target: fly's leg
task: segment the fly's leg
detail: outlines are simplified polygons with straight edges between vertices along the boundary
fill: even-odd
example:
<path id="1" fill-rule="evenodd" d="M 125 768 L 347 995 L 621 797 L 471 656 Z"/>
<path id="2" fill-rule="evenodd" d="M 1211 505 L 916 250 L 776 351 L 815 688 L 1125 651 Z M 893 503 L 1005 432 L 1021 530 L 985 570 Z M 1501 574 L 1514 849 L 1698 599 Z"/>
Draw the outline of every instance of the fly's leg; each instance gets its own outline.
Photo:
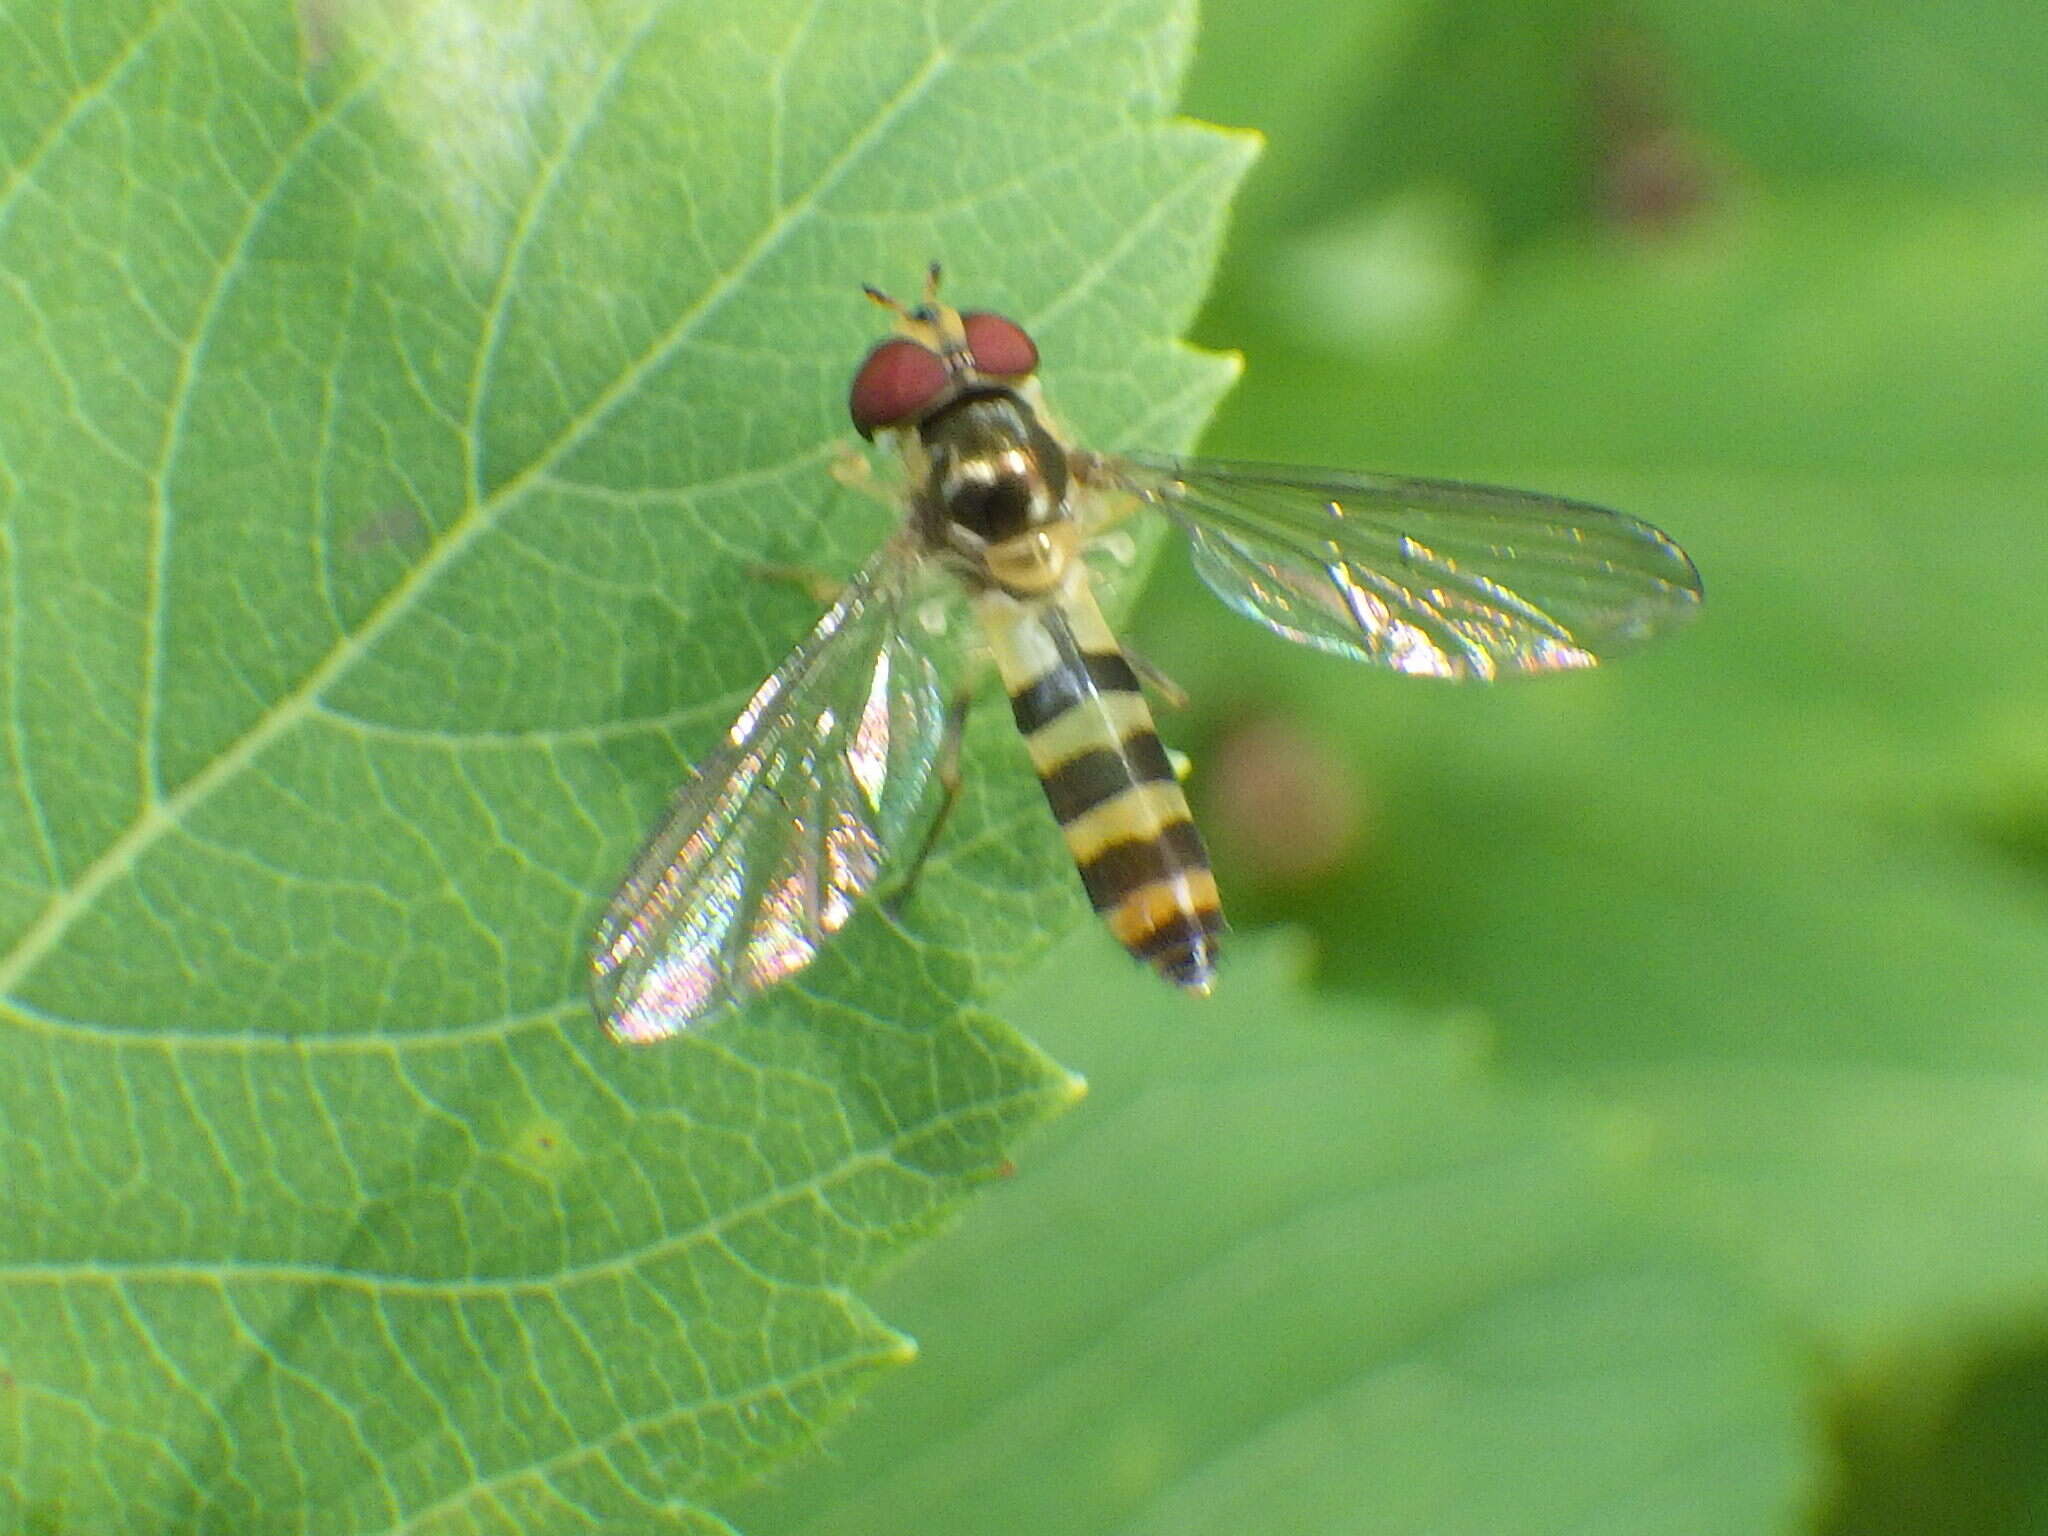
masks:
<path id="1" fill-rule="evenodd" d="M 1084 450 L 1075 450 L 1068 455 L 1068 467 L 1072 479 L 1085 494 L 1076 499 L 1086 537 L 1093 539 L 1117 528 L 1141 509 L 1155 505 L 1149 498 L 1129 488 L 1121 481 L 1104 456 Z"/>
<path id="2" fill-rule="evenodd" d="M 798 564 L 766 563 L 751 564 L 747 571 L 754 579 L 797 587 L 821 606 L 828 607 L 837 602 L 845 587 L 844 581 L 817 568 Z"/>
<path id="3" fill-rule="evenodd" d="M 882 900 L 883 909 L 893 918 L 898 917 L 913 892 L 923 868 L 937 846 L 941 834 L 959 800 L 963 780 L 961 770 L 962 749 L 965 727 L 974 701 L 975 689 L 965 684 L 956 691 L 948 706 L 933 770 L 941 786 L 941 802 L 921 844 L 901 880 Z"/>
<path id="4" fill-rule="evenodd" d="M 1142 684 L 1159 698 L 1160 702 L 1170 709 L 1185 710 L 1190 702 L 1189 695 L 1167 674 L 1131 648 L 1128 642 L 1120 642 L 1120 648 Z M 1191 760 L 1183 753 L 1169 746 L 1165 751 L 1176 781 L 1186 783 L 1192 769 Z"/>
<path id="5" fill-rule="evenodd" d="M 844 591 L 845 582 L 815 567 L 798 563 L 758 562 L 748 567 L 750 575 L 758 579 L 796 587 L 822 606 L 831 606 Z M 878 476 L 871 462 L 864 454 L 843 445 L 832 461 L 829 473 L 840 486 L 869 496 L 900 511 L 900 494 Z"/>
<path id="6" fill-rule="evenodd" d="M 885 481 L 876 471 L 873 463 L 866 455 L 849 445 L 843 444 L 834 455 L 830 468 L 830 475 L 840 486 L 878 500 L 894 510 L 900 510 L 902 497 L 899 490 Z"/>
<path id="7" fill-rule="evenodd" d="M 1148 503 L 1119 486 L 1096 455 L 1078 452 L 1070 456 L 1070 469 L 1086 493 L 1077 499 L 1090 554 L 1107 555 L 1120 569 L 1128 570 L 1135 560 L 1135 545 L 1120 525 Z M 1189 695 L 1165 672 L 1125 642 L 1120 642 L 1124 655 L 1143 685 L 1170 709 L 1181 710 L 1189 705 Z"/>
<path id="8" fill-rule="evenodd" d="M 1153 691 L 1162 703 L 1173 710 L 1185 710 L 1190 702 L 1189 695 L 1170 676 L 1132 648 L 1128 643 L 1119 641 L 1120 646 L 1126 659 L 1143 685 Z"/>

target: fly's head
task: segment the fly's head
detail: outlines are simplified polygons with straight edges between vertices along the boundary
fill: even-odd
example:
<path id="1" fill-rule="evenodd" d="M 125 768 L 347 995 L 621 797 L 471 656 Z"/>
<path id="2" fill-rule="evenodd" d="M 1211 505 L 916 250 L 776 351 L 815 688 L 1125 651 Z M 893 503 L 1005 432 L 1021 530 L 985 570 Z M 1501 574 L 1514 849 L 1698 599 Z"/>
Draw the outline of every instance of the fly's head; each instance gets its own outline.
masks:
<path id="1" fill-rule="evenodd" d="M 855 374 L 849 394 L 849 413 L 864 438 L 884 434 L 902 453 L 914 493 L 917 525 L 928 547 L 972 582 L 1024 597 L 1048 594 L 1064 580 L 1078 546 L 1078 530 L 1067 502 L 1069 477 L 1066 451 L 1042 423 L 1035 373 L 1039 354 L 1027 333 L 1012 320 L 987 312 L 962 313 L 937 301 L 937 267 L 932 268 L 923 304 L 911 310 L 870 289 L 871 296 L 897 313 L 897 333 L 874 346 Z"/>

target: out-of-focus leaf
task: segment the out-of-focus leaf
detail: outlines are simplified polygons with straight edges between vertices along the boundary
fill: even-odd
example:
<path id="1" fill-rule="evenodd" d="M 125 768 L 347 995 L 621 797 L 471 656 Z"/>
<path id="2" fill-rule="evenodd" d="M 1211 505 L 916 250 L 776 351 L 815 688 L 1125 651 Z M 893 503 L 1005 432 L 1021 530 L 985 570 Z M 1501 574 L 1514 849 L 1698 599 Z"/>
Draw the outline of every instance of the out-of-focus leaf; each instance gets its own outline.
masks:
<path id="1" fill-rule="evenodd" d="M 2048 1178 L 2048 891 L 2024 857 L 2030 741 L 2048 712 L 2048 479 L 2035 405 L 2048 394 L 2048 302 L 2035 271 L 2048 220 L 2032 200 L 1877 206 L 1845 197 L 1800 207 L 1766 204 L 1672 248 L 1556 248 L 1517 266 L 1456 347 L 1411 364 L 1374 367 L 1268 350 L 1211 447 L 1504 481 L 1612 502 L 1671 529 L 1700 561 L 1709 595 L 1695 631 L 1599 674 L 1510 690 L 1430 690 L 1220 637 L 1228 632 L 1182 577 L 1185 598 L 1144 642 L 1200 699 L 1305 713 L 1356 765 L 1376 829 L 1360 857 L 1330 885 L 1263 904 L 1318 931 L 1325 977 L 1357 988 L 1478 1005 L 1500 1026 L 1505 1060 L 1525 1073 L 1593 1093 L 1655 1128 L 1670 1215 L 1714 1237 L 1849 1356 L 2032 1311 L 2048 1287 Z"/>
<path id="2" fill-rule="evenodd" d="M 1633 16 L 1668 55 L 1673 110 L 1704 125 L 1746 165 L 1774 180 L 1878 176 L 1923 190 L 2036 183 L 2048 143 L 2048 99 L 2038 87 L 2048 70 L 2048 29 L 2028 0 L 1960 0 L 1935 12 L 1910 0 L 1879 0 L 1850 14 L 1741 0 L 1648 0 Z"/>

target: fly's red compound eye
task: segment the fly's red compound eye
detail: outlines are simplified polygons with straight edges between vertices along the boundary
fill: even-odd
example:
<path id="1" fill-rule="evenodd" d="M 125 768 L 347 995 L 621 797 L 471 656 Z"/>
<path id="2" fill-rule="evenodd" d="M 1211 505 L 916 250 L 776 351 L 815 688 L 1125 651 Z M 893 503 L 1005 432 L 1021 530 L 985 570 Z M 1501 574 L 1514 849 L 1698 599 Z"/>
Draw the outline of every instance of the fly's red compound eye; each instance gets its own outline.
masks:
<path id="1" fill-rule="evenodd" d="M 853 423 L 863 437 L 872 438 L 876 430 L 902 425 L 924 414 L 947 390 L 952 380 L 940 356 L 921 344 L 901 336 L 880 342 L 868 355 L 854 377 L 849 396 L 849 410 Z"/>
<path id="2" fill-rule="evenodd" d="M 990 312 L 972 312 L 961 316 L 968 346 L 978 372 L 994 376 L 1019 377 L 1036 372 L 1039 360 L 1036 344 L 1019 325 L 1005 317 Z"/>

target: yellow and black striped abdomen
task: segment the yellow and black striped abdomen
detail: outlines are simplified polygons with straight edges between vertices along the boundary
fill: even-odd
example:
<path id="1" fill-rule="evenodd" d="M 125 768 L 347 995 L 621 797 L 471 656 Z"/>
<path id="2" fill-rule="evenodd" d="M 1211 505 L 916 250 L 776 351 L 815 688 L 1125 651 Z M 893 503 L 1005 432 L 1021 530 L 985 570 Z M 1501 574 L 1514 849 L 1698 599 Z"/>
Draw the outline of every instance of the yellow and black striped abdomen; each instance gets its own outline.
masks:
<path id="1" fill-rule="evenodd" d="M 1083 583 L 1053 602 L 1029 606 L 998 595 L 983 599 L 980 612 L 1019 727 L 1092 902 L 1126 950 L 1178 985 L 1205 993 L 1211 986 L 1222 917 L 1208 856 L 1133 672 Z"/>

